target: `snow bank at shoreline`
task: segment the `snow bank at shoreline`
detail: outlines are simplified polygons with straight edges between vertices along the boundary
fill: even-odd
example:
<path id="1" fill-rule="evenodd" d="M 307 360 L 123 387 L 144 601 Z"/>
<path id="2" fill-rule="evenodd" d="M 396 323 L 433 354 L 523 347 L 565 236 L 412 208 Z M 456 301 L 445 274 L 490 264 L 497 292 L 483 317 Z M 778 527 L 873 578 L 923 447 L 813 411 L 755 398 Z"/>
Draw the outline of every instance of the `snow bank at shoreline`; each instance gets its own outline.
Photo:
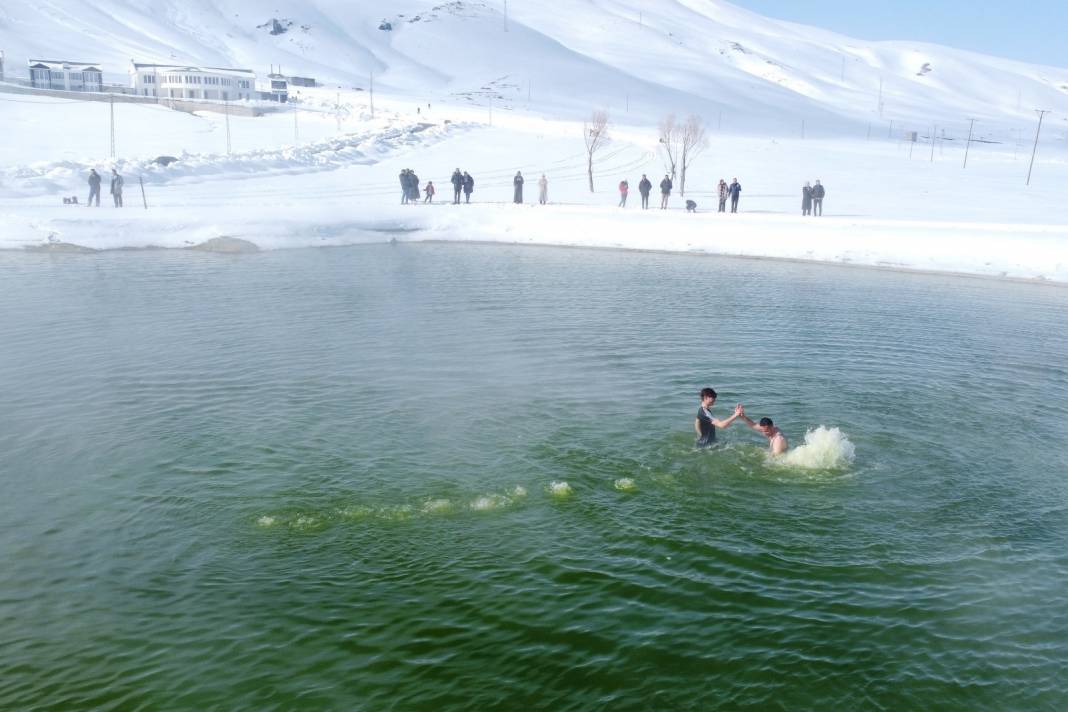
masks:
<path id="1" fill-rule="evenodd" d="M 370 217 L 355 207 L 336 206 L 327 217 L 319 209 L 284 207 L 258 210 L 253 219 L 223 210 L 212 219 L 175 219 L 170 212 L 105 211 L 74 215 L 28 221 L 17 215 L 0 215 L 6 228 L 0 236 L 0 249 L 47 248 L 49 244 L 76 245 L 94 250 L 191 247 L 218 237 L 240 238 L 264 250 L 389 242 L 458 241 L 640 250 L 782 259 L 1068 283 L 1068 226 L 970 223 L 747 214 L 729 215 L 613 209 L 593 206 L 480 205 L 464 206 L 392 206 Z"/>

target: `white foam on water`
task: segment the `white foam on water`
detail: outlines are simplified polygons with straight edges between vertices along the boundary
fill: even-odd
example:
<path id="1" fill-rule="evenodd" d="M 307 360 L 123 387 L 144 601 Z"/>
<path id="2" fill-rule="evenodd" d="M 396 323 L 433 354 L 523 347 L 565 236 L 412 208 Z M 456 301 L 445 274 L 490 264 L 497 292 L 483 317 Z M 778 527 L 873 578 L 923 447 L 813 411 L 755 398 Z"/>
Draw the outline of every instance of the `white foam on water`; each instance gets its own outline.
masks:
<path id="1" fill-rule="evenodd" d="M 365 506 L 349 506 L 337 510 L 338 515 L 347 519 L 359 519 L 367 517 L 372 513 L 371 509 Z"/>
<path id="2" fill-rule="evenodd" d="M 507 504 L 507 500 L 499 495 L 483 495 L 472 501 L 469 506 L 472 510 L 481 511 L 487 511 L 496 509 Z"/>
<path id="3" fill-rule="evenodd" d="M 427 500 L 422 506 L 421 511 L 426 514 L 438 514 L 447 512 L 452 509 L 452 504 L 449 499 L 439 498 Z"/>
<path id="4" fill-rule="evenodd" d="M 263 527 L 268 527 L 273 526 L 277 522 L 276 518 L 272 516 L 265 515 L 257 518 L 257 525 Z"/>
<path id="5" fill-rule="evenodd" d="M 291 521 L 290 526 L 295 529 L 304 530 L 308 530 L 316 528 L 320 525 L 321 520 L 315 516 L 303 514 L 299 514 Z"/>
<path id="6" fill-rule="evenodd" d="M 822 425 L 805 433 L 803 444 L 789 450 L 781 456 L 771 460 L 772 464 L 787 467 L 816 470 L 829 470 L 845 468 L 852 463 L 855 455 L 855 447 L 838 427 L 829 428 Z"/>
<path id="7" fill-rule="evenodd" d="M 573 491 L 570 485 L 565 481 L 553 481 L 549 484 L 548 489 L 549 493 L 556 497 L 566 497 L 571 495 Z"/>
<path id="8" fill-rule="evenodd" d="M 517 485 L 512 489 L 511 496 L 514 498 L 519 498 L 527 496 L 527 491 L 523 486 Z"/>
<path id="9" fill-rule="evenodd" d="M 614 481 L 614 489 L 621 491 L 634 491 L 638 488 L 635 482 L 632 478 L 619 478 Z"/>

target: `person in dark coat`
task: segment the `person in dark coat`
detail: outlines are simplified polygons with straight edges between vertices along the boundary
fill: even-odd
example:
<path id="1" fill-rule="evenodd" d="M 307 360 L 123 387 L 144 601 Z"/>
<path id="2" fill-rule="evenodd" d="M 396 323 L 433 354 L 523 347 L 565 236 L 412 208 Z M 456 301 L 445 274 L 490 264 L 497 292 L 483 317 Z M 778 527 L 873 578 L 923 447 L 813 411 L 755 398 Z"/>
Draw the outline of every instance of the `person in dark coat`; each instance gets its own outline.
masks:
<path id="1" fill-rule="evenodd" d="M 725 181 L 721 179 L 718 186 L 718 196 L 719 200 L 718 213 L 726 213 L 726 204 L 729 193 L 728 186 Z"/>
<path id="2" fill-rule="evenodd" d="M 513 180 L 514 190 L 514 203 L 519 204 L 523 203 L 523 189 L 524 179 L 520 171 L 517 171 L 517 173 Z"/>
<path id="3" fill-rule="evenodd" d="M 661 181 L 660 186 L 662 198 L 661 203 L 661 208 L 662 210 L 666 209 L 673 185 L 672 181 L 668 175 L 665 175 L 664 179 Z"/>
<path id="4" fill-rule="evenodd" d="M 644 173 L 638 187 L 641 195 L 642 209 L 648 209 L 649 197 L 652 187 L 652 183 Z"/>
<path id="5" fill-rule="evenodd" d="M 474 179 L 466 170 L 463 174 L 463 191 L 465 195 L 465 203 L 470 203 L 470 196 L 474 189 Z"/>
<path id="6" fill-rule="evenodd" d="M 411 191 L 410 186 L 409 173 L 409 169 L 402 169 L 399 175 L 399 179 L 402 190 L 402 204 L 406 204 L 409 202 Z"/>
<path id="7" fill-rule="evenodd" d="M 731 213 L 737 213 L 738 205 L 742 188 L 740 184 L 738 183 L 737 178 L 734 178 L 728 189 L 729 194 L 731 198 Z"/>
<path id="8" fill-rule="evenodd" d="M 825 189 L 820 180 L 816 180 L 816 185 L 812 188 L 813 210 L 813 215 L 822 216 L 822 205 L 825 194 Z"/>
<path id="9" fill-rule="evenodd" d="M 91 205 L 95 197 L 96 203 L 96 207 L 100 207 L 100 190 L 102 179 L 95 169 L 91 169 L 88 181 L 90 189 L 89 197 L 87 202 L 87 206 Z"/>
<path id="10" fill-rule="evenodd" d="M 117 173 L 118 172 L 113 168 L 111 181 L 110 190 L 114 200 L 114 206 L 119 208 L 123 207 L 123 201 L 122 194 L 124 183 L 123 177 Z"/>
<path id="11" fill-rule="evenodd" d="M 812 202 L 813 198 L 811 185 L 807 182 L 806 183 L 802 190 L 802 212 L 803 216 L 811 215 L 812 210 Z"/>
<path id="12" fill-rule="evenodd" d="M 420 195 L 419 178 L 413 171 L 409 171 L 409 201 L 414 204 L 419 202 Z"/>
<path id="13" fill-rule="evenodd" d="M 451 182 L 454 189 L 454 204 L 459 204 L 460 202 L 461 193 L 464 183 L 464 178 L 459 168 L 456 168 L 451 177 Z"/>

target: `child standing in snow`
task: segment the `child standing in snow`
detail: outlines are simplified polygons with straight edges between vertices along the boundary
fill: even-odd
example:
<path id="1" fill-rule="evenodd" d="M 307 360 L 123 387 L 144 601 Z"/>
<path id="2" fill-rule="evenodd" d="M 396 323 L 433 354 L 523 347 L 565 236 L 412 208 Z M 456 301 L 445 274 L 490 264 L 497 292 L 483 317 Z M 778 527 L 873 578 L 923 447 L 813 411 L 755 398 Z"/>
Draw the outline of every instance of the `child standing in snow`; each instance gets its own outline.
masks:
<path id="1" fill-rule="evenodd" d="M 425 198 L 424 203 L 431 203 L 434 195 L 436 191 L 432 181 L 428 181 L 428 182 L 425 188 Z"/>
<path id="2" fill-rule="evenodd" d="M 619 207 L 624 208 L 626 204 L 627 199 L 629 192 L 629 184 L 627 180 L 622 180 L 619 185 L 620 198 Z"/>

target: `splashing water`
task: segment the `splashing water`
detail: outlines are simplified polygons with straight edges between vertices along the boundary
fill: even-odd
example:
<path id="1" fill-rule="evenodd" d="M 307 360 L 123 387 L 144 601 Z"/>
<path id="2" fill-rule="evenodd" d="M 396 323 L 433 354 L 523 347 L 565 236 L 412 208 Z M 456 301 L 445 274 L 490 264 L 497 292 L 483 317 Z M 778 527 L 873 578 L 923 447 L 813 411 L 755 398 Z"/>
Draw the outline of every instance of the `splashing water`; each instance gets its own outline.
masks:
<path id="1" fill-rule="evenodd" d="M 565 481 L 552 481 L 548 487 L 549 493 L 556 497 L 568 497 L 573 491 L 570 485 Z"/>
<path id="2" fill-rule="evenodd" d="M 614 481 L 614 489 L 621 491 L 633 491 L 637 489 L 635 481 L 631 478 L 619 478 Z"/>
<path id="3" fill-rule="evenodd" d="M 780 457 L 773 460 L 774 464 L 784 466 L 806 469 L 839 469 L 847 466 L 854 460 L 855 447 L 838 427 L 828 428 L 822 425 L 805 433 L 804 443 L 788 451 Z"/>

